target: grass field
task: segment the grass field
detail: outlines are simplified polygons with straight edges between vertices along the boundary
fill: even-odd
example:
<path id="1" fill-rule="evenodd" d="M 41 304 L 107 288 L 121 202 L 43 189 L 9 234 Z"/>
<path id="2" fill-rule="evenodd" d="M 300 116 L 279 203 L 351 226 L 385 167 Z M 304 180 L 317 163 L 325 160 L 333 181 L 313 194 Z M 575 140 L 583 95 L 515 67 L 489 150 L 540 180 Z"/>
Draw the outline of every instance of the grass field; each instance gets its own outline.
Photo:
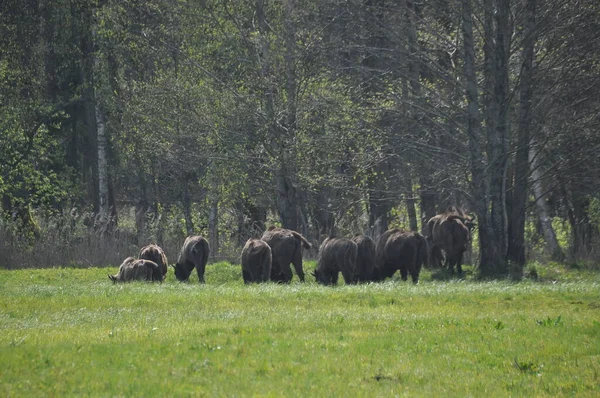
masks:
<path id="1" fill-rule="evenodd" d="M 436 396 L 599 396 L 600 392 L 600 273 L 537 266 L 543 280 L 536 282 L 479 282 L 453 279 L 441 280 L 425 271 L 418 286 L 396 280 L 372 285 L 327 287 L 294 281 L 290 286 L 275 285 L 243 286 L 239 265 L 220 263 L 207 266 L 206 285 L 176 283 L 171 270 L 164 284 L 134 283 L 114 286 L 105 275 L 117 269 L 59 269 L 0 271 L 0 396 L 260 396 L 345 397 Z M 314 263 L 305 264 L 309 272 Z"/>

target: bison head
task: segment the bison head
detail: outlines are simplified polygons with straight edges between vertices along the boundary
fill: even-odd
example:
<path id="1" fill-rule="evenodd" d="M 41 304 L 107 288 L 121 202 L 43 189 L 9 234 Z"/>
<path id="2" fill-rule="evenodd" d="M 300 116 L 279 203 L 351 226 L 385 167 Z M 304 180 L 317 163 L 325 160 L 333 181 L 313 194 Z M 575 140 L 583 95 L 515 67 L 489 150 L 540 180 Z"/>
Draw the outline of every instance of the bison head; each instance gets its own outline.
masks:
<path id="1" fill-rule="evenodd" d="M 181 282 L 187 282 L 191 273 L 191 269 L 188 269 L 185 265 L 185 264 L 176 263 L 174 267 L 175 271 L 174 272 L 177 280 Z"/>

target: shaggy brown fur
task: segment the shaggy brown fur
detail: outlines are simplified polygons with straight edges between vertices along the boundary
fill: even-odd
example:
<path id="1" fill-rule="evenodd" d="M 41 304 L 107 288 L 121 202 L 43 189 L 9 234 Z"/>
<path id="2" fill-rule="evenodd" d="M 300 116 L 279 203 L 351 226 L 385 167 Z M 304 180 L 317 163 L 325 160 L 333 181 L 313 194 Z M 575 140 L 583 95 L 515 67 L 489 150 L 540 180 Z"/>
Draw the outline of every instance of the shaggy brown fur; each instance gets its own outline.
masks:
<path id="1" fill-rule="evenodd" d="M 358 252 L 354 277 L 354 282 L 368 282 L 372 280 L 375 261 L 376 246 L 374 240 L 365 235 L 357 235 L 351 239 L 357 244 Z"/>
<path id="2" fill-rule="evenodd" d="M 189 236 L 186 239 L 180 251 L 177 262 L 175 266 L 175 275 L 178 281 L 188 281 L 190 275 L 194 268 L 196 269 L 200 283 L 205 283 L 204 275 L 209 253 L 209 245 L 206 239 L 201 236 Z"/>
<path id="3" fill-rule="evenodd" d="M 271 280 L 279 282 L 289 283 L 293 276 L 290 264 L 293 263 L 297 276 L 304 283 L 305 277 L 302 264 L 302 247 L 309 249 L 311 245 L 303 236 L 296 232 L 288 229 L 279 228 L 271 226 L 260 238 L 270 246 L 272 253 L 272 257 Z"/>
<path id="4" fill-rule="evenodd" d="M 257 283 L 269 281 L 272 264 L 272 258 L 271 249 L 267 243 L 258 239 L 249 239 L 246 243 L 242 250 L 241 260 L 242 272 L 244 283 L 248 283 L 257 282 Z"/>
<path id="5" fill-rule="evenodd" d="M 341 272 L 344 278 L 346 284 L 350 284 L 354 283 L 354 274 L 358 253 L 358 245 L 352 240 L 344 238 L 333 238 L 329 237 L 320 246 L 317 266 L 313 275 L 318 283 L 326 285 L 336 285 L 338 280 L 339 272 Z"/>
<path id="6" fill-rule="evenodd" d="M 468 248 L 471 238 L 470 232 L 475 224 L 472 218 L 465 215 L 462 211 L 451 206 L 445 213 L 439 214 L 433 217 L 428 221 L 428 225 L 430 234 L 429 238 L 431 245 L 431 262 L 433 267 L 441 267 L 444 255 L 445 253 L 446 264 L 452 273 L 454 272 L 454 266 L 456 265 L 458 273 L 462 274 L 462 264 L 463 254 Z"/>
<path id="7" fill-rule="evenodd" d="M 163 280 L 165 279 L 167 274 L 168 268 L 168 261 L 163 249 L 159 245 L 151 244 L 146 246 L 141 249 L 139 255 L 139 259 L 144 259 L 152 261 L 159 265 L 162 273 Z"/>
<path id="8" fill-rule="evenodd" d="M 419 276 L 422 265 L 427 263 L 429 254 L 427 240 L 419 232 L 404 232 L 394 229 L 385 232 L 379 239 L 376 250 L 376 265 L 373 280 L 380 281 L 392 276 L 398 270 L 400 270 L 402 281 L 407 279 L 409 273 L 414 284 L 418 284 Z"/>
<path id="9" fill-rule="evenodd" d="M 109 279 L 113 281 L 113 283 L 122 282 L 128 282 L 136 280 L 145 281 L 157 281 L 162 282 L 163 279 L 160 267 L 153 261 L 141 259 L 137 260 L 132 257 L 127 257 L 119 268 L 119 272 L 115 275 L 108 275 Z"/>

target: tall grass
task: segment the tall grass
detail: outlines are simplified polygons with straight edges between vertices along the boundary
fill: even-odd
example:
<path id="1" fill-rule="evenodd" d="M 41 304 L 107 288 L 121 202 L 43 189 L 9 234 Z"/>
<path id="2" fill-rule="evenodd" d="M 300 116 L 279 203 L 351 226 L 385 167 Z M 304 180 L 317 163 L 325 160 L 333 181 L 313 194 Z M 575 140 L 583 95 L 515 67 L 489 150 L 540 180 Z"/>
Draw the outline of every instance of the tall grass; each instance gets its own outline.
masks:
<path id="1" fill-rule="evenodd" d="M 0 272 L 0 394 L 7 396 L 395 396 L 597 396 L 600 379 L 600 278 L 595 273 L 581 274 L 564 268 L 561 280 L 540 273 L 543 282 L 512 283 L 504 281 L 479 283 L 460 279 L 435 280 L 426 271 L 419 286 L 394 280 L 385 283 L 329 288 L 309 283 L 243 285 L 239 265 L 220 263 L 207 266 L 206 285 L 176 283 L 171 272 L 164 284 L 134 283 L 114 286 L 105 275 L 115 268 L 21 270 Z M 307 263 L 308 272 L 315 265 Z"/>

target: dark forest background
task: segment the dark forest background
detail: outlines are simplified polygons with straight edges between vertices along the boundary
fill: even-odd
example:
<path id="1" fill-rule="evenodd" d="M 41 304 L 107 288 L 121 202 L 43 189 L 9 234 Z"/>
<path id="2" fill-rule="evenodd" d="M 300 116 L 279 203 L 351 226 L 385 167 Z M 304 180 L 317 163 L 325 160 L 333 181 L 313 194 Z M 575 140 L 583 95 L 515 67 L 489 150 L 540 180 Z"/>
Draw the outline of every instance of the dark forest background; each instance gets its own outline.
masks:
<path id="1" fill-rule="evenodd" d="M 274 224 L 294 229 L 316 243 L 327 235 L 350 236 L 361 231 L 375 237 L 391 227 L 425 231 L 427 220 L 450 205 L 458 205 L 477 218 L 471 259 L 481 276 L 511 275 L 520 279 L 527 261 L 566 261 L 576 264 L 596 264 L 600 254 L 600 3 L 596 0 L 283 0 L 279 1 L 181 0 L 4 0 L 0 8 L 0 267 L 117 264 L 150 241 L 162 245 L 173 262 L 185 235 L 200 234 L 209 238 L 213 259 L 235 259 L 246 239 Z"/>

